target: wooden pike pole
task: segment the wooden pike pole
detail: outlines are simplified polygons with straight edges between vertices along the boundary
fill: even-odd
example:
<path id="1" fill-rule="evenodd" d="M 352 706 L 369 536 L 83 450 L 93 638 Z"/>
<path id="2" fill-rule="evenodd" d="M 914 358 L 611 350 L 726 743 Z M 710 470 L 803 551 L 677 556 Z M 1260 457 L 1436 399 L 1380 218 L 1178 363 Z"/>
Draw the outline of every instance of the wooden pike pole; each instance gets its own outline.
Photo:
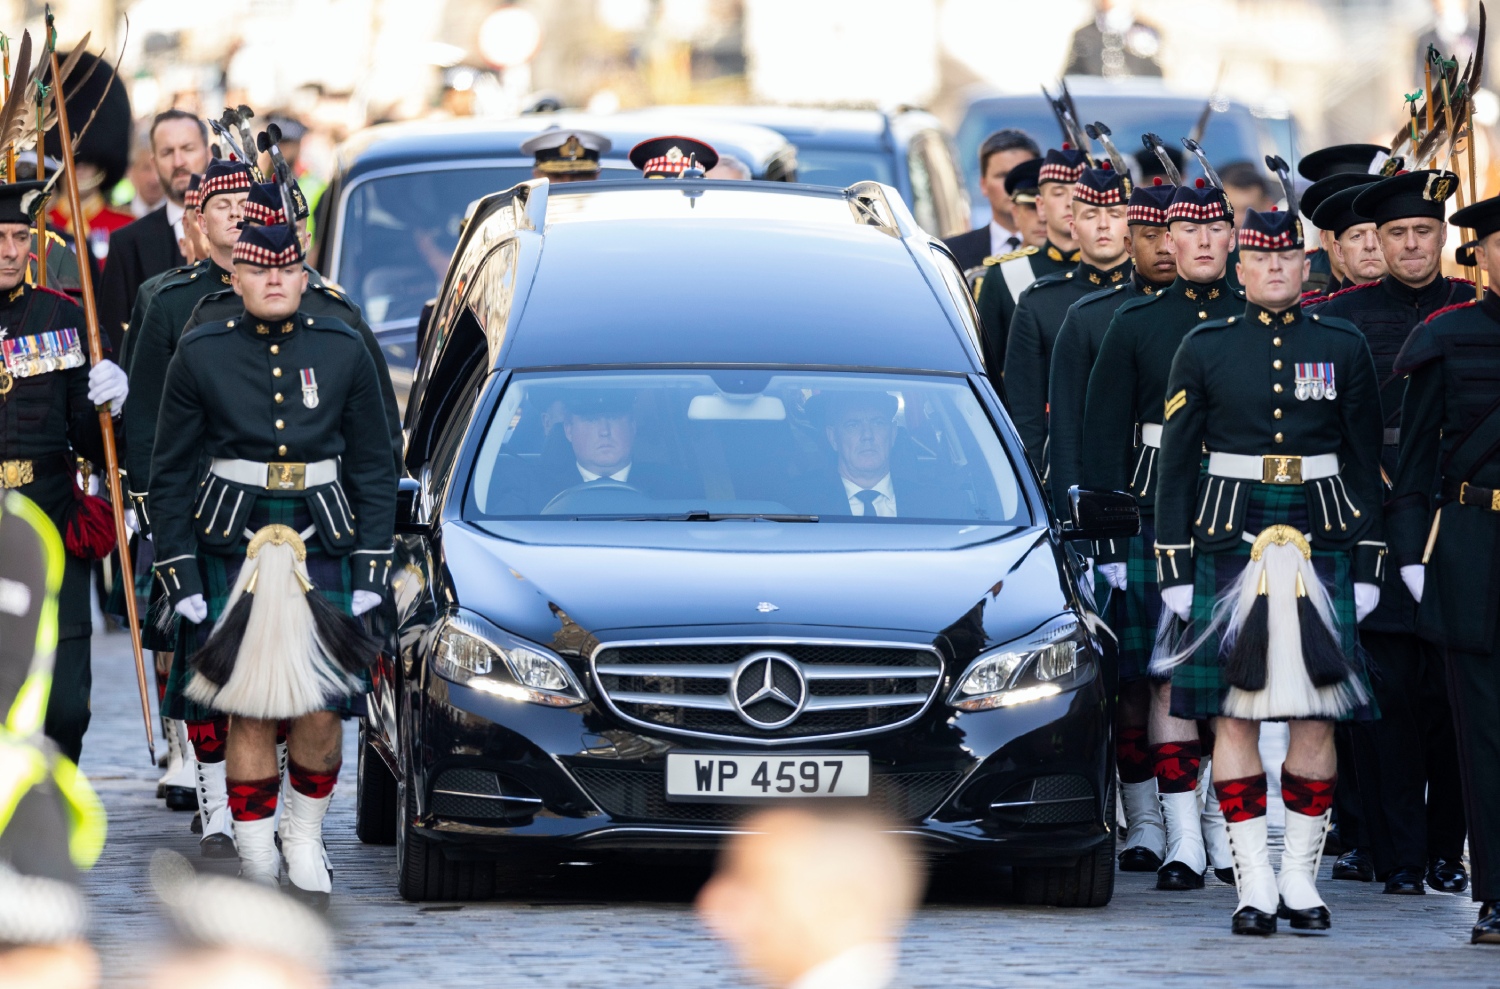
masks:
<path id="1" fill-rule="evenodd" d="M 0 54 L 3 54 L 3 99 L 9 100 L 11 88 L 10 45 L 7 36 L 0 34 Z M 13 184 L 16 180 L 16 160 L 13 142 L 6 148 L 6 181 Z"/>
<path id="2" fill-rule="evenodd" d="M 35 177 L 37 181 L 44 181 L 46 172 L 44 146 L 44 135 L 45 107 L 49 89 L 42 84 L 40 79 L 35 79 L 37 97 L 35 106 L 36 118 L 36 145 L 35 150 L 36 164 Z M 47 211 L 43 208 L 38 214 L 36 230 L 38 269 L 36 277 L 36 285 L 46 287 L 48 244 L 46 234 Z M 54 64 L 56 52 L 52 52 Z"/>
<path id="3" fill-rule="evenodd" d="M 86 229 L 73 153 L 72 138 L 64 96 L 57 83 L 60 76 L 59 62 L 56 54 L 53 16 L 48 7 L 45 20 L 49 36 L 48 53 L 53 81 L 57 91 L 54 95 L 62 156 L 74 234 L 80 257 L 79 270 L 91 363 L 97 365 L 103 358 L 102 343 L 92 281 L 91 263 L 87 253 Z M 105 471 L 109 489 L 121 566 L 121 579 L 126 582 L 125 601 L 147 743 L 153 765 L 155 761 L 154 736 L 134 585 L 134 572 L 129 547 L 129 535 L 125 521 L 116 447 L 110 412 L 105 406 L 99 412 L 105 455 Z M 38 145 L 39 161 L 42 147 Z"/>
<path id="4" fill-rule="evenodd" d="M 1456 140 L 1458 133 L 1455 123 L 1451 101 L 1452 97 L 1447 81 L 1447 70 L 1450 65 L 1439 58 L 1438 67 L 1441 74 L 1444 116 L 1450 138 Z M 1462 175 L 1458 179 L 1456 191 L 1459 210 L 1467 206 Z M 1474 266 L 1465 266 L 1465 270 L 1478 289 L 1479 283 L 1479 273 Z M 1473 231 L 1468 228 L 1461 228 L 1461 234 L 1466 242 L 1473 239 Z M 1453 159 L 1450 151 L 1450 161 L 1457 170 L 1458 162 Z M 1473 136 L 1471 132 L 1466 139 L 1472 144 Z M 1428 106 L 1430 107 L 1432 94 L 1429 94 Z M 1454 147 L 1451 143 L 1450 149 Z"/>

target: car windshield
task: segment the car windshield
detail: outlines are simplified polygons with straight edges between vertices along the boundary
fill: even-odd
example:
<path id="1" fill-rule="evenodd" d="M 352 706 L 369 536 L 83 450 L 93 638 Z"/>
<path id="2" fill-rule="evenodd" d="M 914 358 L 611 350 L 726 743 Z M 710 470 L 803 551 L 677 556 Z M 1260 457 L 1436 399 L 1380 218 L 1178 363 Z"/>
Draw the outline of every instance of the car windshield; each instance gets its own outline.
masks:
<path id="1" fill-rule="evenodd" d="M 340 244 L 336 280 L 361 307 L 372 326 L 417 319 L 425 302 L 436 295 L 459 237 L 463 218 L 470 203 L 488 194 L 506 189 L 532 177 L 530 164 L 441 169 L 416 167 L 410 172 L 383 176 L 360 182 L 351 190 L 337 235 Z M 605 167 L 603 178 L 629 178 L 639 175 L 634 169 Z"/>
<path id="2" fill-rule="evenodd" d="M 1030 519 L 1018 478 L 990 419 L 966 380 L 957 376 L 741 371 L 590 372 L 518 375 L 510 382 L 486 430 L 467 495 L 464 518 L 622 519 L 687 522 L 750 519 L 778 522 L 949 523 L 1024 524 Z"/>
<path id="3" fill-rule="evenodd" d="M 876 150 L 861 150 L 808 147 L 799 143 L 797 153 L 797 182 L 844 188 L 857 182 L 871 180 L 887 184 L 895 184 L 889 153 Z"/>

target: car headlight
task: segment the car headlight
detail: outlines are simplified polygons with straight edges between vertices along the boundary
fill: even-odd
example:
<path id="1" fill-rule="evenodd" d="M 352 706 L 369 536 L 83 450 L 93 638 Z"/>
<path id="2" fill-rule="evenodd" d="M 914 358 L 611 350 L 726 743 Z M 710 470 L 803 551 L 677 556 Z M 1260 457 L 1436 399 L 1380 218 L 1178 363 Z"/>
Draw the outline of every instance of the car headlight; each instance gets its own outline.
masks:
<path id="1" fill-rule="evenodd" d="M 471 614 L 459 613 L 445 618 L 431 653 L 433 670 L 446 680 L 505 698 L 556 707 L 577 706 L 587 699 L 580 685 L 564 661 L 544 648 L 504 632 L 488 622 Z"/>
<path id="2" fill-rule="evenodd" d="M 1073 616 L 1062 616 L 1024 638 L 985 653 L 970 664 L 949 698 L 951 706 L 967 712 L 1019 705 L 1057 695 L 1067 688 L 1078 685 L 1092 676 L 1096 667 L 1080 623 Z"/>

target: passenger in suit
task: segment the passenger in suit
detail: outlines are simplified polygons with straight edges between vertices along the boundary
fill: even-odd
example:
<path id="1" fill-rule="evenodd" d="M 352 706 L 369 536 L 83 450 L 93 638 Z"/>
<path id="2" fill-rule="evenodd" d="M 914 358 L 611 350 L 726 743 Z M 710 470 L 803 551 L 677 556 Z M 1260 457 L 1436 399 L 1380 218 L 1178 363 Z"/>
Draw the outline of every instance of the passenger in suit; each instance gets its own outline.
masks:
<path id="1" fill-rule="evenodd" d="M 912 458 L 899 456 L 895 397 L 883 391 L 832 392 L 825 395 L 825 435 L 837 459 L 836 474 L 819 483 L 816 497 L 822 515 L 837 515 L 952 519 L 970 517 L 952 493 L 954 487 L 940 483 L 936 475 L 921 476 L 922 467 Z"/>

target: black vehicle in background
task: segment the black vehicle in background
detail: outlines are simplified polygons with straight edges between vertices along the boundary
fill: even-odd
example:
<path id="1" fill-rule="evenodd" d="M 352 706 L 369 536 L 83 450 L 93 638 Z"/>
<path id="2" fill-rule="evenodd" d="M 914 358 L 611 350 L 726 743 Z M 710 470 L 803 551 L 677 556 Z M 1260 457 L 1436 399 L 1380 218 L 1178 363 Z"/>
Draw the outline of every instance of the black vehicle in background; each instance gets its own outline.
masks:
<path id="1" fill-rule="evenodd" d="M 1106 638 L 1068 541 L 1123 536 L 1139 524 L 1129 495 L 1079 492 L 1072 527 L 1055 528 L 1020 443 L 981 367 L 975 309 L 949 252 L 918 226 L 893 187 L 865 181 L 846 188 L 686 179 L 523 184 L 483 199 L 470 213 L 423 336 L 410 402 L 390 645 L 377 667 L 359 745 L 357 829 L 363 841 L 396 843 L 399 892 L 409 900 L 483 898 L 552 862 L 716 849 L 748 809 L 778 800 L 851 800 L 873 808 L 938 854 L 1011 867 L 1024 902 L 1099 907 L 1113 892 L 1114 796 Z"/>
<path id="2" fill-rule="evenodd" d="M 310 262 L 360 306 L 384 348 L 399 398 L 407 396 L 415 354 L 415 331 L 423 305 L 436 294 L 460 235 L 465 212 L 478 199 L 531 178 L 533 158 L 520 153 L 519 146 L 535 134 L 554 126 L 586 129 L 608 136 L 614 145 L 602 161 L 601 179 L 636 178 L 639 174 L 626 157 L 632 145 L 681 123 L 658 115 L 645 120 L 630 112 L 599 117 L 572 112 L 530 114 L 507 120 L 452 120 L 380 125 L 357 133 L 339 148 L 337 169 L 319 203 Z M 784 137 L 771 130 L 726 121 L 695 123 L 697 136 L 749 165 L 754 178 L 781 182 L 797 180 L 796 151 Z"/>

